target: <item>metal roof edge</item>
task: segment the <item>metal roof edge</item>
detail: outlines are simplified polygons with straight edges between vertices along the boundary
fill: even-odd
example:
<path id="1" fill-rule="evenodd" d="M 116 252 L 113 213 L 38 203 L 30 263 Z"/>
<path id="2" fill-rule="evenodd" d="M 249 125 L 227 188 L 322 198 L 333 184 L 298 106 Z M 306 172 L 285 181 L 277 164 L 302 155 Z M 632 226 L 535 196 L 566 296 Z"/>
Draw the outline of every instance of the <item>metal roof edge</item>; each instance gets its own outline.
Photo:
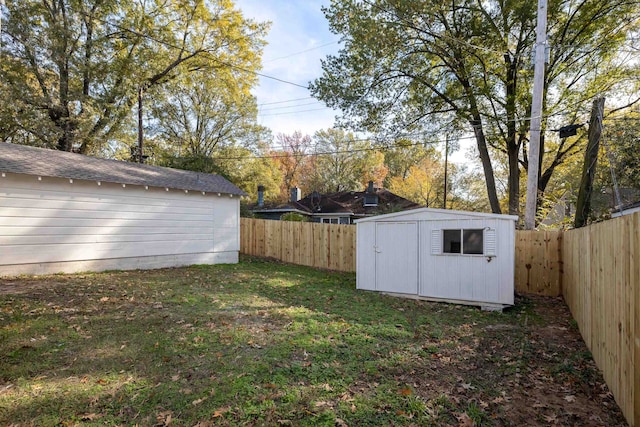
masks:
<path id="1" fill-rule="evenodd" d="M 416 214 L 417 213 L 443 213 L 455 216 L 460 216 L 460 215 L 477 217 L 482 218 L 489 218 L 511 220 L 515 222 L 518 221 L 519 217 L 515 215 L 498 214 L 479 212 L 431 208 L 423 207 L 425 208 L 419 208 L 407 210 L 405 211 L 372 216 L 360 219 L 354 221 L 354 223 L 368 222 L 383 219 L 393 218 Z"/>

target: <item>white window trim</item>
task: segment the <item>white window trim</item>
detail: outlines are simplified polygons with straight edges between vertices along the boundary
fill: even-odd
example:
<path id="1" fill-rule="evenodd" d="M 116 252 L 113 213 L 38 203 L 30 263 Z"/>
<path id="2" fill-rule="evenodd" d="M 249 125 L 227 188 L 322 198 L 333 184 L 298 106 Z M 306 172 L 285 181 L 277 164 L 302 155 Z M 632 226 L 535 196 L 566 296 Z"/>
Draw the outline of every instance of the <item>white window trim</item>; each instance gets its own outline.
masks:
<path id="1" fill-rule="evenodd" d="M 447 228 L 432 230 L 431 243 L 431 251 L 432 255 L 458 256 L 467 257 L 496 257 L 496 237 L 495 230 L 489 227 L 481 228 L 461 228 Z M 464 254 L 464 230 L 482 230 L 483 234 L 483 246 L 481 254 Z M 444 230 L 460 230 L 461 245 L 460 252 L 444 252 Z M 488 247 L 488 242 L 494 247 Z M 436 249 L 436 244 L 440 248 Z"/>

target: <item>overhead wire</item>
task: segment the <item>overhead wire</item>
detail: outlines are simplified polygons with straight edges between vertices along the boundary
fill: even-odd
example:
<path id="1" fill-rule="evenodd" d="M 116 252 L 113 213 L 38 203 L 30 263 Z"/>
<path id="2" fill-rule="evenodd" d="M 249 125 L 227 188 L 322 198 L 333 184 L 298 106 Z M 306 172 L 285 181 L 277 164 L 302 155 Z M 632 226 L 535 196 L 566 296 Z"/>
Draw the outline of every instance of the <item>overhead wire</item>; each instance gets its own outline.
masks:
<path id="1" fill-rule="evenodd" d="M 294 115 L 303 113 L 310 112 L 325 110 L 332 108 L 330 107 L 326 107 L 326 106 L 321 108 L 307 109 L 294 111 L 284 112 L 274 113 L 262 114 L 258 113 L 258 117 L 273 116 L 290 115 Z"/>
<path id="2" fill-rule="evenodd" d="M 304 103 L 293 105 L 286 106 L 272 107 L 261 109 L 262 112 L 267 111 L 296 108 L 304 106 L 312 105 L 316 105 L 322 101 L 315 100 L 317 101 L 312 102 Z"/>
<path id="3" fill-rule="evenodd" d="M 331 45 L 336 44 L 340 42 L 339 40 L 335 41 L 334 41 L 322 44 L 318 46 L 297 52 L 293 53 L 283 56 L 275 58 L 264 60 L 263 63 L 268 63 L 283 59 L 291 58 L 292 57 L 305 53 L 325 47 Z"/>
<path id="4" fill-rule="evenodd" d="M 309 96 L 307 97 L 297 98 L 286 100 L 271 102 L 269 102 L 257 104 L 257 106 L 270 105 L 286 103 L 303 100 L 310 99 L 314 98 L 315 97 Z"/>
<path id="5" fill-rule="evenodd" d="M 433 140 L 417 142 L 411 144 L 395 145 L 374 145 L 370 147 L 358 148 L 359 149 L 340 150 L 317 152 L 308 152 L 297 154 L 293 154 L 289 152 L 282 154 L 254 155 L 230 157 L 216 157 L 215 160 L 243 160 L 264 159 L 287 158 L 292 156 L 299 157 L 306 157 L 353 153 L 371 151 L 384 151 L 391 150 L 395 148 L 403 148 L 419 146 L 420 145 L 445 143 L 445 139 Z M 412 136 L 422 135 L 425 136 L 429 135 L 434 136 L 433 134 L 425 132 L 418 133 L 390 136 L 381 139 L 392 141 Z M 376 138 L 357 138 L 353 139 L 349 139 L 349 142 L 358 142 L 375 141 Z M 475 139 L 474 135 L 460 136 L 457 140 Z"/>
<path id="6" fill-rule="evenodd" d="M 192 55 L 198 54 L 197 52 L 186 49 L 185 48 L 163 40 L 154 37 L 136 30 L 131 29 L 107 20 L 93 16 L 83 11 L 75 11 L 89 18 L 94 19 L 106 25 L 110 25 L 121 30 L 150 40 L 165 46 L 185 52 Z M 306 85 L 303 85 L 277 77 L 258 72 L 254 70 L 250 70 L 243 67 L 226 62 L 214 57 L 212 53 L 206 50 L 202 50 L 201 53 L 208 55 L 211 60 L 234 69 L 262 77 L 308 90 L 310 88 Z"/>

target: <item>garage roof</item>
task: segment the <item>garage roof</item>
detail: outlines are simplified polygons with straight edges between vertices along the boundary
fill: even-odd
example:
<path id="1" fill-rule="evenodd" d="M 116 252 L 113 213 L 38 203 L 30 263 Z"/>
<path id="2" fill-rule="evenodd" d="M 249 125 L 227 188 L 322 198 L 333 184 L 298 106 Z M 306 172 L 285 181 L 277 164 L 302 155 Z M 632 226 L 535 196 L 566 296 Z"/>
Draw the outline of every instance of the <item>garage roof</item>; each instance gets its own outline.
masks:
<path id="1" fill-rule="evenodd" d="M 0 172 L 6 172 L 39 176 L 107 182 L 122 184 L 139 185 L 185 190 L 213 192 L 244 196 L 248 195 L 246 193 L 220 175 L 188 171 L 123 161 L 104 159 L 55 150 L 31 147 L 8 143 L 0 143 Z"/>

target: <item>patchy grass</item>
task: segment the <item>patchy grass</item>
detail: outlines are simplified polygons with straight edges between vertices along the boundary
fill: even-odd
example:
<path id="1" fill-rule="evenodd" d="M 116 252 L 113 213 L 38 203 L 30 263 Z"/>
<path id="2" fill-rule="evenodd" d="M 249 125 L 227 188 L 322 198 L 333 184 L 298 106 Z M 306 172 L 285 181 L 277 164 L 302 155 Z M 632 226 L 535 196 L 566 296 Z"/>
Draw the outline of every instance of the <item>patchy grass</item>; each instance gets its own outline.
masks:
<path id="1" fill-rule="evenodd" d="M 145 271 L 68 275 L 0 280 L 0 425 L 150 425 L 192 426 L 227 425 L 463 425 L 624 425 L 624 421 L 560 299 L 520 299 L 516 307 L 504 313 L 482 312 L 476 308 L 393 298 L 355 290 L 355 276 L 245 258 L 240 264 Z"/>

